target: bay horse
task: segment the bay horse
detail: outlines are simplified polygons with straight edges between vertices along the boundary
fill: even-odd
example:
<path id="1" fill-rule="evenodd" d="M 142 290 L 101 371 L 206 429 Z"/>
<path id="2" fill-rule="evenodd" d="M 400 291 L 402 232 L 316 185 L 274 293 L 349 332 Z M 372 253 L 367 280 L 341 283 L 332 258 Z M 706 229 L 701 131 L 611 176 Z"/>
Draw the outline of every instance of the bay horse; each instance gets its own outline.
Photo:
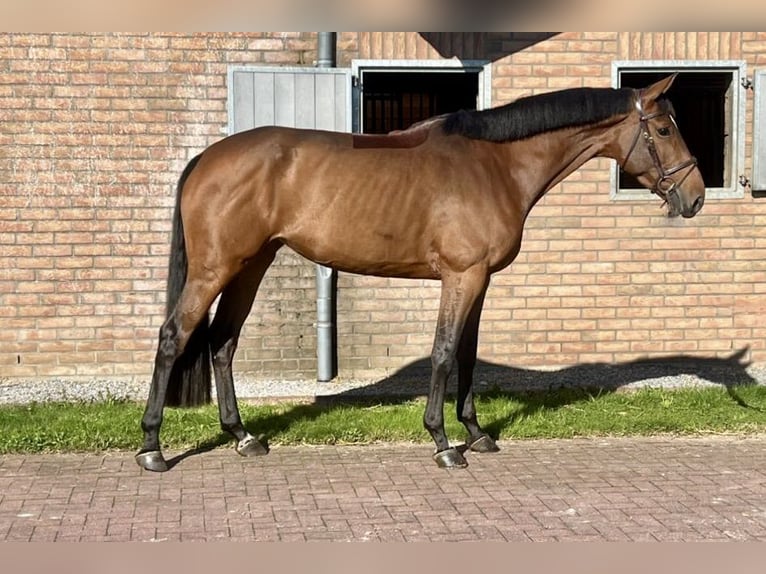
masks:
<path id="1" fill-rule="evenodd" d="M 478 423 L 472 391 L 480 315 L 491 274 L 508 266 L 520 251 L 524 219 L 545 193 L 593 157 L 609 157 L 664 201 L 669 216 L 693 217 L 704 204 L 705 182 L 675 123 L 672 105 L 663 95 L 673 82 L 674 74 L 643 89 L 577 88 L 526 97 L 486 111 L 461 111 L 429 119 L 403 131 L 379 136 L 265 126 L 232 135 L 208 147 L 188 163 L 178 182 L 168 282 L 167 319 L 160 330 L 152 381 L 142 423 L 144 443 L 135 460 L 144 469 L 161 472 L 169 469 L 158 442 L 164 405 L 197 405 L 210 400 L 210 359 L 214 371 L 221 427 L 236 439 L 236 452 L 244 456 L 265 454 L 268 449 L 243 427 L 235 395 L 231 364 L 241 330 L 263 276 L 283 244 L 310 260 L 349 273 L 441 281 L 440 306 L 431 357 L 432 371 L 423 424 L 435 443 L 434 461 L 442 468 L 466 467 L 464 455 L 450 444 L 444 430 L 444 403 L 447 378 L 456 366 L 458 375 L 457 416 L 468 432 L 467 448 L 481 453 L 499 450 Z M 208 324 L 209 307 L 221 295 L 213 322 Z"/>

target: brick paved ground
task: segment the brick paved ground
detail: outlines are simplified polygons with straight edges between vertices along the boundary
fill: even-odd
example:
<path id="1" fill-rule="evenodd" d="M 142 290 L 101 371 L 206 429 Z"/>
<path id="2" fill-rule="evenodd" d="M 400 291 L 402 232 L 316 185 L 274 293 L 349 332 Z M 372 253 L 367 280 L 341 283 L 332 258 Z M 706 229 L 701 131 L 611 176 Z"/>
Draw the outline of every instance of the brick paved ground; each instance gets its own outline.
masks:
<path id="1" fill-rule="evenodd" d="M 501 442 L 502 452 L 495 455 L 469 455 L 470 468 L 462 471 L 443 471 L 430 462 L 430 445 L 393 445 L 358 447 L 275 447 L 267 457 L 247 460 L 224 448 L 182 458 L 168 474 L 150 474 L 136 467 L 131 452 L 96 455 L 17 455 L 0 457 L 0 541 L 24 541 L 305 540 L 361 541 L 550 540 L 644 541 L 653 540 L 766 540 L 766 437 L 748 438 L 715 437 Z"/>

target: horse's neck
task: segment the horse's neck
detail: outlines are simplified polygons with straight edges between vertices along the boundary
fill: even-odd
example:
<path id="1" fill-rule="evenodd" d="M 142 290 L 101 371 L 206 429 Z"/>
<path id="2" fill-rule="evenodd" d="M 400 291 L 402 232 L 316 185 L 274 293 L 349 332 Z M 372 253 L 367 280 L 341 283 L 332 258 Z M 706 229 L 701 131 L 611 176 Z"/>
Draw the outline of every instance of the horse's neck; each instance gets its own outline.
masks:
<path id="1" fill-rule="evenodd" d="M 541 151 L 539 156 L 545 159 L 542 166 L 538 163 L 530 163 L 524 178 L 528 185 L 521 191 L 526 194 L 527 210 L 531 209 L 547 192 L 557 185 L 591 159 L 603 155 L 603 145 L 602 130 L 588 129 L 550 132 L 536 136 L 529 141 L 530 145 L 538 146 Z"/>

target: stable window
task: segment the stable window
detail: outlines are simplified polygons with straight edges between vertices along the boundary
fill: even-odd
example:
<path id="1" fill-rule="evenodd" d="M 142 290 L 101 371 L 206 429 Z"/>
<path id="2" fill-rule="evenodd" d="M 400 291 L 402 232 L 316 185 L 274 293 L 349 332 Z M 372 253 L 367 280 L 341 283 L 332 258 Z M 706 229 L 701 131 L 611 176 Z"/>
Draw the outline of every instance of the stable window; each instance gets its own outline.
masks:
<path id="1" fill-rule="evenodd" d="M 402 130 L 417 122 L 438 115 L 464 109 L 483 109 L 489 106 L 489 65 L 484 62 L 360 60 L 352 62 L 356 88 L 354 96 L 355 118 L 354 131 L 364 133 L 386 133 L 393 130 Z"/>
<path id="2" fill-rule="evenodd" d="M 698 165 L 710 197 L 742 197 L 745 192 L 740 180 L 744 173 L 744 89 L 741 82 L 745 75 L 745 63 L 740 61 L 633 61 L 629 62 L 613 62 L 613 86 L 618 87 L 642 88 L 674 72 L 679 72 L 677 77 L 667 94 L 675 109 L 679 129 L 690 151 L 698 159 Z M 649 193 L 634 178 L 623 172 L 615 165 L 613 169 L 612 182 L 613 197 L 629 199 L 648 197 Z"/>

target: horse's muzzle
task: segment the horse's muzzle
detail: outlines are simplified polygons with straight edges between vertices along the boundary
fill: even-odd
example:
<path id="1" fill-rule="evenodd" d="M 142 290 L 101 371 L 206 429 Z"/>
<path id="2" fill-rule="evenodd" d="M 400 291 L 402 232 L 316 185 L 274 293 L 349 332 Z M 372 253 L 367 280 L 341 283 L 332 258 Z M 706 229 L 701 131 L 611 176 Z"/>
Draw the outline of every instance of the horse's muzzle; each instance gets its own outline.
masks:
<path id="1" fill-rule="evenodd" d="M 695 216 L 701 209 L 704 203 L 704 195 L 698 195 L 694 200 L 691 205 L 687 210 L 682 210 L 681 215 L 686 218 L 690 218 Z"/>
<path id="2" fill-rule="evenodd" d="M 663 197 L 668 207 L 668 217 L 676 217 L 680 215 L 685 218 L 690 218 L 695 216 L 700 210 L 704 203 L 704 195 L 696 195 L 689 201 L 685 201 L 686 198 L 679 194 L 677 188 L 673 188 Z"/>

